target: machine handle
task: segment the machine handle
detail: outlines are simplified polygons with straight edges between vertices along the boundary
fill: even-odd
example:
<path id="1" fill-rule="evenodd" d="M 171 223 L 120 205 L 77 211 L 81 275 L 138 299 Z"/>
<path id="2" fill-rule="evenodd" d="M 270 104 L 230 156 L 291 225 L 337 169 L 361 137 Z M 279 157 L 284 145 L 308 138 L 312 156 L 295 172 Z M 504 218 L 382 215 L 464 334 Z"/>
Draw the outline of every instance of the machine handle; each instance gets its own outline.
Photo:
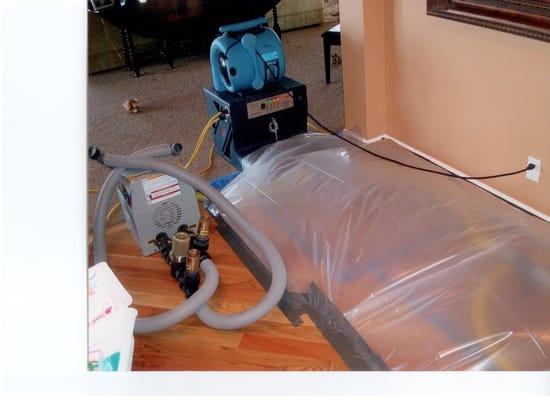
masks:
<path id="1" fill-rule="evenodd" d="M 241 42 L 244 48 L 249 55 L 251 60 L 253 61 L 254 71 L 254 78 L 252 82 L 252 87 L 256 90 L 261 90 L 264 86 L 264 79 L 257 59 L 258 55 L 256 53 L 257 38 L 254 34 L 247 33 L 242 37 Z"/>

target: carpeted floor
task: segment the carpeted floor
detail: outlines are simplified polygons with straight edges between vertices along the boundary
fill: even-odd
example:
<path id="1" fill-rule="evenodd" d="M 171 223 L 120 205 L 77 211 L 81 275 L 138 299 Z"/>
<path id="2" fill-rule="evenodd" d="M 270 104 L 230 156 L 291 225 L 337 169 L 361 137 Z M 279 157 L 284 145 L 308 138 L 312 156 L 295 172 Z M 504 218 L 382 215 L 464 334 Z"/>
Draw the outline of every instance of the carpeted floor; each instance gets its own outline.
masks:
<path id="1" fill-rule="evenodd" d="M 143 68 L 143 76 L 135 79 L 131 73 L 123 70 L 113 71 L 90 76 L 88 84 L 88 143 L 114 153 L 127 154 L 147 146 L 164 143 L 183 143 L 184 149 L 181 158 L 187 160 L 194 146 L 197 137 L 208 118 L 201 88 L 212 85 L 208 56 L 177 59 L 173 70 L 169 70 L 166 65 L 153 65 Z M 331 129 L 341 129 L 343 125 L 343 110 L 341 66 L 332 66 L 332 84 L 326 85 L 324 79 L 323 52 L 321 34 L 336 23 L 282 33 L 287 61 L 287 75 L 306 84 L 308 92 L 309 111 Z M 88 162 L 88 185 L 90 189 L 99 188 L 108 173 L 107 169 L 94 162 Z M 224 160 L 216 156 L 212 169 L 206 174 L 205 178 L 213 178 L 233 171 L 232 167 Z M 129 98 L 139 99 L 140 113 L 128 114 L 121 105 Z M 207 164 L 208 152 L 211 144 L 210 137 L 193 169 L 199 169 Z M 97 194 L 91 192 L 88 203 L 89 222 L 94 209 Z M 333 47 L 333 53 L 339 53 L 339 48 Z"/>

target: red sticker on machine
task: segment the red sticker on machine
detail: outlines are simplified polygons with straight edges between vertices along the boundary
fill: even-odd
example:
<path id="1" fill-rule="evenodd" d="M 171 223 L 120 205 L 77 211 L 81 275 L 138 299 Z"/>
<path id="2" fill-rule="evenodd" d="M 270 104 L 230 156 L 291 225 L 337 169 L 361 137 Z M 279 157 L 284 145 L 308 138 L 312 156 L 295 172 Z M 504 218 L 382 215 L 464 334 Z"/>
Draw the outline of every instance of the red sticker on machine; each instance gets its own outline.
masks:
<path id="1" fill-rule="evenodd" d="M 164 201 L 170 198 L 178 196 L 181 192 L 181 189 L 177 179 L 169 176 L 164 175 L 153 179 L 143 181 L 143 185 L 146 197 L 149 204 L 153 204 Z"/>

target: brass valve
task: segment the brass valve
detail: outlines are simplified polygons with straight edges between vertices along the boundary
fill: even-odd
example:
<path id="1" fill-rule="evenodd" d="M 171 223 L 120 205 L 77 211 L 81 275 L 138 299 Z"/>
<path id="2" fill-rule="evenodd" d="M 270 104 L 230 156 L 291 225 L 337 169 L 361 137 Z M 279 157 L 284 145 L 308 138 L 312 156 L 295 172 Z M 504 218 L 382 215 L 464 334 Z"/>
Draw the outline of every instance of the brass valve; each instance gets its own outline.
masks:
<path id="1" fill-rule="evenodd" d="M 190 246 L 191 239 L 190 235 L 184 232 L 178 232 L 173 236 L 172 241 L 172 247 L 170 255 L 172 262 L 176 262 L 180 263 L 184 262 L 189 250 Z"/>
<path id="2" fill-rule="evenodd" d="M 208 238 L 209 235 L 210 219 L 208 216 L 204 216 L 200 218 L 200 219 L 197 232 L 197 237 L 203 240 L 203 239 Z"/>
<path id="3" fill-rule="evenodd" d="M 200 253 L 197 249 L 193 249 L 189 251 L 187 258 L 186 268 L 186 272 L 189 273 L 195 274 L 199 272 L 200 262 Z"/>

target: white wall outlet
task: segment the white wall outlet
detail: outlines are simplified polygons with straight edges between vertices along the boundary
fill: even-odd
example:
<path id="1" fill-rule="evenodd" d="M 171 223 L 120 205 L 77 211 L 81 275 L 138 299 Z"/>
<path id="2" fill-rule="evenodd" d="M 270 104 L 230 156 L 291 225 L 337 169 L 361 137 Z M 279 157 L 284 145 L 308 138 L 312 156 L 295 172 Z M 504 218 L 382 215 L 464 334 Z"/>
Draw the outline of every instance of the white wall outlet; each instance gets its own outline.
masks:
<path id="1" fill-rule="evenodd" d="M 537 159 L 533 157 L 529 156 L 528 160 L 528 164 L 533 164 L 537 166 L 534 169 L 527 171 L 526 177 L 530 180 L 538 183 L 540 178 L 541 168 L 541 160 Z"/>

